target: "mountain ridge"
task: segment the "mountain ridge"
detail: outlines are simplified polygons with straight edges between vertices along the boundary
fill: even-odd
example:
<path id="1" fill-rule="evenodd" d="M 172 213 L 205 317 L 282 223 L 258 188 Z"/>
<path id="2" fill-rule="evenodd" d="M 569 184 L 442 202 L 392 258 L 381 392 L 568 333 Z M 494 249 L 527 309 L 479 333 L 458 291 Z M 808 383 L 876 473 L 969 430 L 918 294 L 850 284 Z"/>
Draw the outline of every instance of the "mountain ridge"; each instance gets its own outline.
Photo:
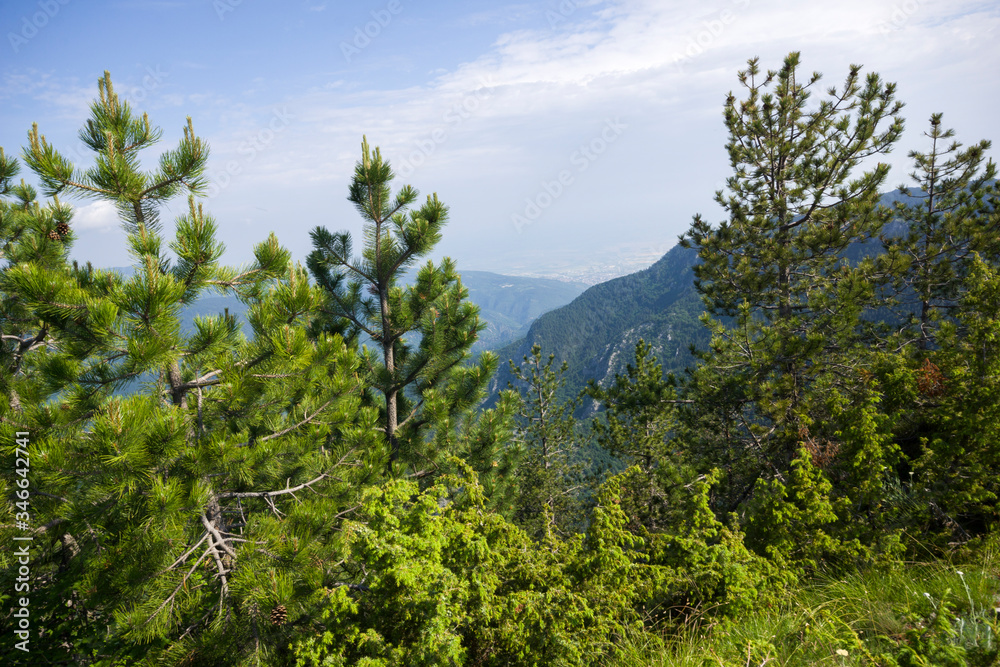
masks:
<path id="1" fill-rule="evenodd" d="M 594 285 L 572 301 L 539 317 L 532 323 L 524 337 L 495 350 L 502 364 L 491 383 L 487 405 L 493 405 L 498 394 L 514 380 L 507 362 L 519 363 L 535 343 L 541 346 L 543 355 L 554 354 L 558 363 L 568 362 L 563 398 L 575 397 L 591 379 L 603 385 L 625 370 L 634 359 L 634 346 L 641 337 L 649 344 L 665 373 L 681 374 L 696 362 L 690 347 L 706 348 L 711 336 L 699 319 L 705 308 L 694 285 L 693 267 L 698 260 L 696 249 L 675 245 L 647 269 Z M 914 187 L 908 196 L 897 189 L 880 195 L 880 203 L 891 210 L 897 203 L 914 204 L 922 192 Z M 878 240 L 873 238 L 868 243 L 850 247 L 844 255 L 851 261 L 882 250 Z M 905 232 L 905 225 L 896 219 L 885 225 L 884 234 L 894 236 Z M 591 403 L 581 410 L 581 415 L 594 411 Z"/>
<path id="2" fill-rule="evenodd" d="M 571 301 L 589 288 L 587 284 L 548 278 L 513 276 L 486 271 L 469 270 L 460 272 L 463 284 L 469 291 L 469 299 L 480 308 L 480 317 L 487 325 L 472 351 L 476 354 L 505 345 L 526 335 L 530 325 L 539 316 Z M 182 331 L 190 332 L 194 330 L 194 317 L 216 315 L 227 312 L 237 317 L 241 324 L 245 324 L 247 307 L 234 296 L 215 293 L 200 296 L 196 302 L 184 307 L 181 314 Z M 133 267 L 112 267 L 104 270 L 115 271 L 127 277 L 133 273 Z M 416 269 L 407 274 L 407 278 L 416 277 Z"/>
<path id="3" fill-rule="evenodd" d="M 620 373 L 633 358 L 634 345 L 642 337 L 651 347 L 667 372 L 680 372 L 694 361 L 690 346 L 708 343 L 708 334 L 697 318 L 704 308 L 694 286 L 693 267 L 697 260 L 697 251 L 676 245 L 647 269 L 592 286 L 570 303 L 542 315 L 530 326 L 526 336 L 496 351 L 502 361 L 519 360 L 530 353 L 533 344 L 539 344 L 544 354 L 554 353 L 558 363 L 567 361 L 567 392 L 574 394 L 591 379 L 604 383 Z M 513 378 L 508 366 L 503 364 L 490 385 L 491 401 Z"/>

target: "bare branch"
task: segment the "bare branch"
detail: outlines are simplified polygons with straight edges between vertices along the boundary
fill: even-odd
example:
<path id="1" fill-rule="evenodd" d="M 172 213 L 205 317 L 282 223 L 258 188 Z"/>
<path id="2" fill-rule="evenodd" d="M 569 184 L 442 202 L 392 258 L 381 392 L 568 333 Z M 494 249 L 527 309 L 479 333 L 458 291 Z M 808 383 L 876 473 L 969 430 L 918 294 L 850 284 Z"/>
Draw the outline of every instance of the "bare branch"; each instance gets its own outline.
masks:
<path id="1" fill-rule="evenodd" d="M 295 487 L 290 487 L 275 491 L 249 492 L 229 492 L 218 494 L 218 499 L 233 498 L 272 498 L 280 495 L 291 494 L 300 490 L 309 488 L 313 485 L 327 478 L 337 479 L 326 473 L 324 473 L 311 481 L 305 482 Z M 203 518 L 203 522 L 208 520 Z"/>
<path id="2" fill-rule="evenodd" d="M 160 573 L 161 574 L 172 570 L 181 563 L 210 536 L 206 532 L 197 543 L 181 556 L 170 566 Z"/>
<path id="3" fill-rule="evenodd" d="M 206 515 L 203 512 L 200 517 L 202 523 L 215 540 L 214 546 L 219 546 L 224 550 L 232 557 L 235 558 L 236 554 L 226 542 L 226 539 L 219 533 L 217 529 L 208 519 Z"/>

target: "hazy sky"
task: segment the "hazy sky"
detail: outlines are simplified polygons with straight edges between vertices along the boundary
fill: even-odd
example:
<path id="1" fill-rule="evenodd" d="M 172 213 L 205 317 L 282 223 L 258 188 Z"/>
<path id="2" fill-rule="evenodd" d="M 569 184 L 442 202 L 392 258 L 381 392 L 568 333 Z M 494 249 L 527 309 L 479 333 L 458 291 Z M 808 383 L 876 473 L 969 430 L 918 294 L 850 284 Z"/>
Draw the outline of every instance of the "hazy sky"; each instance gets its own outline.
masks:
<path id="1" fill-rule="evenodd" d="M 963 143 L 995 138 L 1000 91 L 1000 2 L 869 0 L 814 3 L 767 0 L 710 0 L 706 2 L 556 0 L 510 4 L 478 1 L 367 0 L 349 2 L 234 0 L 160 1 L 6 0 L 0 6 L 0 146 L 18 155 L 32 122 L 80 166 L 91 165 L 77 138 L 104 69 L 110 70 L 118 92 L 165 131 L 159 150 L 174 147 L 188 114 L 213 151 L 208 171 L 213 184 L 205 205 L 218 221 L 230 264 L 248 260 L 251 247 L 273 230 L 300 261 L 310 249 L 308 231 L 317 225 L 360 232 L 360 220 L 345 197 L 363 134 L 390 159 L 398 175 L 395 186 L 410 182 L 425 195 L 436 191 L 452 212 L 439 251 L 458 259 L 460 269 L 524 270 L 526 259 L 539 273 L 568 261 L 584 265 L 668 250 L 698 211 L 713 221 L 721 215 L 711 196 L 729 174 L 721 112 L 727 92 L 737 88 L 736 74 L 753 55 L 773 69 L 790 50 L 801 50 L 804 69 L 824 73 L 823 88 L 841 83 L 852 62 L 898 83 L 898 98 L 906 102 L 907 133 L 892 155 L 892 187 L 906 180 L 908 150 L 927 148 L 921 136 L 931 112 L 941 112 Z M 122 233 L 111 206 L 79 199 L 74 256 L 101 265 L 127 265 Z M 186 210 L 186 202 L 175 200 L 165 221 Z"/>

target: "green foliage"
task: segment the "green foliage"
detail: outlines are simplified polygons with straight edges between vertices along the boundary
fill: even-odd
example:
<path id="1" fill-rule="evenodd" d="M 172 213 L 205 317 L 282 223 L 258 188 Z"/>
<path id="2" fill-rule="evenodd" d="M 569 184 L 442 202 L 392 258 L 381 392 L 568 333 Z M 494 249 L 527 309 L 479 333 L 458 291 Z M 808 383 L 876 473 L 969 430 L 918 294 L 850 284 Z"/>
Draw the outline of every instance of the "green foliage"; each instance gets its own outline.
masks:
<path id="1" fill-rule="evenodd" d="M 333 587 L 317 593 L 324 609 L 294 647 L 299 665 L 373 665 L 438 664 L 447 659 L 457 665 L 588 665 L 616 655 L 623 637 L 644 627 L 667 627 L 670 618 L 694 612 L 735 614 L 753 607 L 761 565 L 742 545 L 740 535 L 716 522 L 707 504 L 709 480 L 695 481 L 683 521 L 670 536 L 658 536 L 653 547 L 628 529 L 629 519 L 621 508 L 619 478 L 610 479 L 599 491 L 585 537 L 564 542 L 550 534 L 538 545 L 523 532 L 486 508 L 482 488 L 469 469 L 463 478 L 444 479 L 421 494 L 413 482 L 395 481 L 366 492 L 359 513 L 342 527 L 350 553 L 341 567 L 365 572 L 362 585 Z"/>
<path id="2" fill-rule="evenodd" d="M 581 497 L 583 488 L 582 465 L 571 463 L 571 455 L 578 447 L 573 413 L 580 401 L 560 401 L 558 394 L 565 382 L 566 363 L 557 371 L 553 370 L 554 354 L 543 365 L 540 346 L 535 345 L 519 367 L 511 363 L 511 372 L 520 389 L 516 441 L 523 451 L 522 463 L 516 469 L 517 496 L 514 502 L 513 519 L 536 539 L 554 535 L 565 536 L 578 530 L 582 517 Z"/>
<path id="3" fill-rule="evenodd" d="M 304 644 L 313 649 L 297 651 L 300 657 L 317 660 L 298 664 L 428 665 L 446 661 L 462 661 L 464 653 L 456 626 L 469 602 L 470 590 L 477 582 L 467 580 L 470 572 L 450 570 L 445 561 L 467 558 L 479 561 L 487 544 L 465 533 L 465 525 L 452 519 L 439 500 L 447 502 L 448 492 L 438 485 L 418 496 L 415 482 L 397 481 L 365 491 L 357 518 L 343 525 L 345 546 L 350 561 L 344 566 L 362 568 L 365 574 L 357 588 L 360 594 L 352 596 L 347 585 L 322 591 L 325 607 L 321 619 L 326 622 L 323 635 Z M 317 659 L 326 645 L 333 649 L 321 664 Z"/>
<path id="4" fill-rule="evenodd" d="M 709 475 L 697 477 L 676 491 L 673 512 L 675 519 L 658 533 L 641 533 L 649 546 L 646 555 L 647 563 L 661 568 L 653 585 L 647 605 L 659 609 L 661 614 L 687 616 L 693 614 L 713 616 L 735 616 L 753 607 L 761 593 L 766 578 L 772 576 L 768 565 L 749 551 L 744 544 L 744 537 L 731 516 L 730 526 L 719 522 L 711 508 L 709 491 L 718 478 L 715 472 Z"/>
<path id="5" fill-rule="evenodd" d="M 634 615 L 625 612 L 634 596 L 635 585 L 630 575 L 635 568 L 622 548 L 630 543 L 620 512 L 596 512 L 592 531 L 584 543 L 577 539 L 567 543 L 549 537 L 540 549 L 520 530 L 485 508 L 483 490 L 470 468 L 463 477 L 443 479 L 420 494 L 413 482 L 397 480 L 366 492 L 357 519 L 343 527 L 350 555 L 345 567 L 364 568 L 364 585 L 320 591 L 324 606 L 313 636 L 306 635 L 294 648 L 299 665 L 418 665 L 422 664 L 529 665 L 587 665 L 614 651 L 613 638 Z"/>
<path id="6" fill-rule="evenodd" d="M 444 463 L 453 453 L 454 431 L 474 427 L 463 423 L 474 418 L 471 411 L 482 399 L 485 388 L 497 365 L 497 357 L 486 352 L 474 363 L 465 363 L 483 326 L 452 260 L 445 258 L 437 268 L 431 261 L 420 269 L 413 284 L 404 287 L 399 284 L 404 271 L 436 246 L 447 221 L 447 207 L 434 195 L 418 210 L 407 211 L 416 201 L 419 193 L 407 184 L 393 198 L 390 185 L 394 177 L 389 163 L 383 160 L 378 148 L 371 152 L 366 139 L 362 142 L 362 159 L 357 164 L 348 197 L 364 220 L 364 247 L 360 256 L 352 257 L 352 238 L 348 232 L 333 234 L 321 226 L 311 232 L 314 248 L 306 263 L 326 297 L 312 331 L 343 333 L 352 346 L 370 339 L 378 350 L 361 349 L 367 371 L 364 382 L 375 391 L 372 402 L 380 410 L 380 420 L 389 448 L 389 469 L 426 478 L 445 472 Z M 491 463 L 504 457 L 498 443 L 479 439 L 479 447 L 493 450 L 478 457 L 487 465 L 478 471 L 500 483 Z M 505 416 L 488 416 L 484 418 L 504 424 Z M 479 435 L 502 432 L 488 428 L 479 430 Z"/>
<path id="7" fill-rule="evenodd" d="M 804 444 L 812 460 L 825 465 L 831 479 L 836 480 L 836 488 L 830 491 L 840 522 L 836 530 L 842 541 L 852 540 L 865 546 L 857 552 L 868 559 L 892 560 L 902 555 L 901 532 L 907 521 L 906 510 L 893 496 L 893 489 L 899 487 L 897 469 L 902 460 L 900 447 L 892 438 L 892 417 L 884 412 L 885 395 L 876 390 L 872 374 L 865 372 L 863 382 L 852 398 L 843 397 L 839 392 L 830 391 L 830 400 L 838 403 L 830 409 L 837 423 L 844 425 L 842 430 L 834 434 L 836 441 L 821 444 L 810 438 Z"/>
<path id="8" fill-rule="evenodd" d="M 766 555 L 781 569 L 790 574 L 804 576 L 842 564 L 844 560 L 858 555 L 862 550 L 858 542 L 846 544 L 830 534 L 829 527 L 838 520 L 838 511 L 842 513 L 846 510 L 844 501 L 836 502 L 831 497 L 832 484 L 813 464 L 811 454 L 803 447 L 792 463 L 787 480 L 776 479 L 768 481 L 760 480 L 749 508 L 748 542 L 753 548 Z"/>
<path id="9" fill-rule="evenodd" d="M 959 306 L 958 299 L 964 290 L 974 254 L 978 253 L 993 262 L 1000 260 L 1000 220 L 995 213 L 1000 199 L 1000 186 L 995 182 L 996 166 L 992 161 L 986 161 L 986 152 L 992 144 L 984 140 L 964 150 L 957 141 L 945 146 L 945 141 L 954 137 L 954 131 L 941 129 L 942 114 L 936 113 L 930 117 L 930 131 L 924 133 L 931 141 L 930 152 L 910 151 L 909 156 L 915 163 L 911 177 L 918 189 L 915 193 L 904 185 L 898 190 L 910 200 L 896 202 L 895 215 L 906 227 L 904 233 L 881 236 L 886 252 L 880 261 L 894 277 L 894 285 L 903 313 L 915 313 L 905 332 L 906 337 L 916 341 L 915 352 L 921 353 L 934 345 L 941 322 L 953 315 Z"/>
<path id="10" fill-rule="evenodd" d="M 901 648 L 897 657 L 897 663 L 902 667 L 928 667 L 932 665 L 944 667 L 967 667 L 965 650 L 951 641 L 958 635 L 949 616 L 954 612 L 945 599 L 930 613 L 927 622 L 922 622 L 918 617 L 913 619 L 920 625 L 907 631 L 907 645 Z M 933 600 L 927 599 L 933 606 Z"/>
<path id="11" fill-rule="evenodd" d="M 902 131 L 901 104 L 893 101 L 896 87 L 871 74 L 862 83 L 859 66 L 852 66 L 842 88 L 830 88 L 826 98 L 810 109 L 811 88 L 819 84 L 820 74 L 801 77 L 798 52 L 789 54 L 779 70 L 762 73 L 755 58 L 738 77 L 747 94 L 743 100 L 730 93 L 724 111 L 729 137 L 727 147 L 734 173 L 716 199 L 729 216 L 715 228 L 698 216 L 681 242 L 698 250 L 700 262 L 695 268 L 695 285 L 707 306 L 704 320 L 713 337 L 694 380 L 695 391 L 706 397 L 704 413 L 730 422 L 707 450 L 707 465 L 737 466 L 728 498 L 735 505 L 754 487 L 758 478 L 778 479 L 789 467 L 805 430 L 815 431 L 830 421 L 823 412 L 824 397 L 811 390 L 819 383 L 827 385 L 836 377 L 845 388 L 844 367 L 857 367 L 856 338 L 862 313 L 876 298 L 870 260 L 852 266 L 843 255 L 850 246 L 876 237 L 889 217 L 878 206 L 878 189 L 888 174 L 888 165 L 878 163 L 869 171 L 857 173 L 863 161 L 890 150 Z"/>
<path id="12" fill-rule="evenodd" d="M 746 549 L 740 529 L 720 523 L 711 507 L 710 492 L 719 475 L 696 476 L 675 434 L 678 401 L 673 379 L 664 380 L 660 364 L 650 356 L 650 347 L 641 341 L 635 347 L 635 361 L 607 390 L 592 383 L 587 393 L 605 406 L 604 421 L 594 421 L 598 442 L 632 466 L 608 482 L 604 494 L 613 489 L 615 502 L 629 520 L 629 528 L 642 538 L 641 559 L 656 570 L 645 600 L 651 620 L 695 614 L 725 615 L 741 613 L 754 604 L 768 567 Z"/>

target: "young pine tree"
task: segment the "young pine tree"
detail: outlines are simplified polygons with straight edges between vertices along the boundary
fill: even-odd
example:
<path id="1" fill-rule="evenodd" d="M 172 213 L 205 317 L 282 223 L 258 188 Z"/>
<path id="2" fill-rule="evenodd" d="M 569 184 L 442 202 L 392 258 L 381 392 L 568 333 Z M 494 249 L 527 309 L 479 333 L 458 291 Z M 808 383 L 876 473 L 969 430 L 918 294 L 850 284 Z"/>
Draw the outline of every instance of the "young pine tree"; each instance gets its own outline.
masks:
<path id="1" fill-rule="evenodd" d="M 445 258 L 438 267 L 430 262 L 421 267 L 413 284 L 403 286 L 404 272 L 432 251 L 447 220 L 447 208 L 434 194 L 418 210 L 408 210 L 417 200 L 419 193 L 407 184 L 393 198 L 390 185 L 395 175 L 377 147 L 373 152 L 365 139 L 362 144 L 362 159 L 357 163 L 348 198 L 365 221 L 362 255 L 354 256 L 349 232 L 333 234 L 321 226 L 311 232 L 314 248 L 306 263 L 327 298 L 314 330 L 343 333 L 354 345 L 370 340 L 376 349 L 363 352 L 368 382 L 374 390 L 389 454 L 389 471 L 425 478 L 444 472 L 448 455 L 459 454 L 474 462 L 489 486 L 508 465 L 499 444 L 507 430 L 507 416 L 490 412 L 477 418 L 473 413 L 497 364 L 495 354 L 482 354 L 476 363 L 469 363 L 470 350 L 483 326 L 451 259 Z"/>
<path id="2" fill-rule="evenodd" d="M 809 104 L 821 75 L 802 76 L 798 53 L 791 53 L 777 71 L 762 72 L 755 58 L 739 76 L 746 98 L 728 95 L 724 115 L 729 137 L 727 147 L 734 172 L 716 198 L 729 217 L 714 228 L 698 215 L 681 243 L 698 248 L 700 263 L 695 267 L 696 285 L 707 307 L 705 322 L 714 334 L 693 384 L 702 397 L 698 413 L 724 422 L 712 424 L 710 465 L 726 465 L 730 472 L 730 502 L 744 498 L 761 475 L 783 480 L 800 441 L 828 423 L 822 416 L 823 397 L 809 393 L 817 378 L 832 369 L 850 386 L 849 374 L 858 372 L 859 355 L 854 354 L 861 314 L 874 298 L 877 285 L 869 262 L 850 263 L 845 254 L 851 246 L 877 237 L 888 217 L 878 206 L 879 190 L 889 171 L 881 162 L 861 172 L 862 163 L 890 150 L 902 131 L 901 104 L 894 101 L 895 86 L 873 73 L 862 79 L 859 66 L 852 66 L 842 88 L 832 87 L 818 104 Z"/>
<path id="3" fill-rule="evenodd" d="M 191 199 L 188 214 L 178 219 L 169 247 L 158 216 L 160 204 L 182 191 L 199 192 L 207 148 L 188 123 L 181 144 L 161 157 L 157 173 L 141 173 L 139 151 L 153 146 L 160 133 L 116 95 L 106 74 L 83 135 L 96 154 L 94 167 L 79 171 L 33 128 L 24 156 L 50 196 L 64 191 L 117 204 L 134 261 L 134 274 L 69 269 L 64 261 L 69 213 L 59 205 L 36 207 L 27 189 L 11 190 L 15 201 L 3 203 L 4 252 L 19 264 L 5 267 L 3 278 L 5 381 L 12 378 L 20 399 L 2 407 L 4 442 L 14 442 L 12 431 L 29 431 L 36 567 L 32 572 L 32 612 L 41 630 L 32 648 L 48 660 L 107 663 L 153 660 L 168 664 L 239 664 L 280 660 L 287 646 L 287 625 L 308 610 L 306 601 L 316 588 L 354 582 L 361 574 L 334 565 L 339 542 L 336 522 L 383 467 L 373 411 L 362 408 L 358 356 L 336 335 L 310 339 L 306 332 L 322 296 L 273 236 L 255 248 L 255 263 L 241 270 L 220 266 L 216 223 Z M 181 331 L 180 309 L 213 289 L 236 295 L 248 305 L 249 340 L 232 317 L 196 318 L 194 332 Z M 3 539 L 11 539 L 10 507 L 3 507 Z M 3 590 L 14 590 L 9 568 L 3 569 Z M 2 474 L 5 487 L 10 488 L 12 465 Z M 14 172 L 4 160 L 5 179 Z"/>
<path id="4" fill-rule="evenodd" d="M 681 483 L 678 443 L 671 441 L 678 424 L 677 409 L 685 401 L 678 398 L 673 378 L 665 379 L 661 366 L 651 354 L 651 346 L 640 340 L 635 347 L 635 363 L 628 365 L 624 375 L 616 375 L 614 383 L 606 389 L 591 381 L 586 393 L 603 406 L 604 411 L 592 424 L 599 444 L 624 462 L 626 466 L 635 466 L 642 481 L 637 487 L 623 486 L 623 491 L 629 491 L 627 513 L 636 517 L 645 528 L 652 531 L 661 530 L 669 519 L 671 489 Z"/>
<path id="5" fill-rule="evenodd" d="M 579 448 L 573 414 L 580 400 L 560 401 L 557 394 L 565 382 L 566 363 L 557 371 L 552 369 L 554 354 L 542 363 L 540 346 L 536 344 L 520 366 L 510 363 L 511 372 L 520 389 L 520 403 L 518 414 L 517 442 L 524 452 L 515 474 L 518 489 L 513 518 L 535 539 L 568 535 L 578 530 L 582 521 L 582 492 L 584 488 L 582 465 L 572 462 L 573 450 Z"/>
<path id="6" fill-rule="evenodd" d="M 930 152 L 911 151 L 909 157 L 915 162 L 911 177 L 917 189 L 900 186 L 899 192 L 912 200 L 908 202 L 897 202 L 895 215 L 907 228 L 899 235 L 883 235 L 882 239 L 890 265 L 896 265 L 896 284 L 904 313 L 916 313 L 908 338 L 915 339 L 917 356 L 934 346 L 935 332 L 943 319 L 954 315 L 975 253 L 992 262 L 1000 261 L 1000 229 L 995 211 L 1000 200 L 1000 186 L 994 181 L 997 172 L 995 164 L 985 156 L 992 143 L 984 140 L 963 150 L 961 143 L 947 141 L 954 137 L 954 131 L 942 129 L 942 113 L 931 115 L 929 131 L 924 133 L 931 141 Z"/>
<path id="7" fill-rule="evenodd" d="M 943 127 L 941 114 L 932 114 L 926 136 L 930 144 L 928 152 L 911 151 L 913 189 L 901 186 L 900 191 L 907 199 L 896 203 L 895 212 L 904 229 L 882 235 L 884 267 L 893 278 L 896 320 L 903 323 L 889 348 L 899 351 L 883 354 L 876 375 L 884 390 L 883 407 L 892 425 L 891 435 L 903 458 L 900 510 L 906 522 L 943 543 L 964 541 L 983 530 L 996 515 L 987 508 L 997 489 L 987 481 L 996 474 L 996 460 L 984 440 L 993 429 L 990 404 L 996 402 L 991 374 L 981 371 L 992 363 L 992 348 L 983 337 L 994 315 L 989 306 L 993 272 L 1000 261 L 1000 187 L 995 183 L 996 167 L 986 156 L 991 142 L 983 140 L 967 148 L 953 140 L 954 131 Z"/>

